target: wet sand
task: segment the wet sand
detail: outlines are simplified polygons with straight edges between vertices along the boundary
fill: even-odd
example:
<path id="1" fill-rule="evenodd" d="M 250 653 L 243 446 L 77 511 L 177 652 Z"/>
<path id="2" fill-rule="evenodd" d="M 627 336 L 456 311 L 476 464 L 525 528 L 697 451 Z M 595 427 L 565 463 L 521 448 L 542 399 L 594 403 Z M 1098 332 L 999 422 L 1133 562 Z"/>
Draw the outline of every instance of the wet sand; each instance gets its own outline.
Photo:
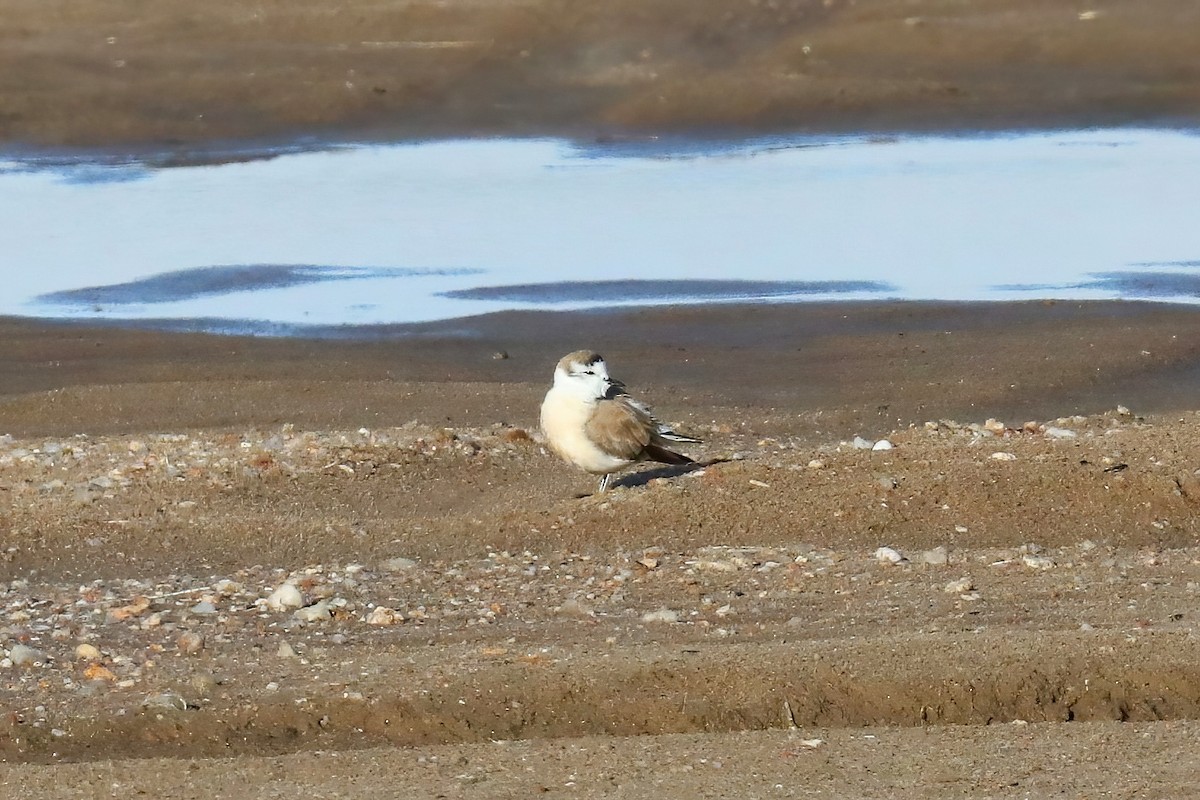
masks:
<path id="1" fill-rule="evenodd" d="M 227 429 L 284 424 L 344 428 L 404 424 L 484 426 L 499 422 L 530 427 L 558 356 L 585 347 L 603 352 L 631 386 L 642 387 L 669 416 L 706 424 L 725 411 L 753 416 L 756 433 L 805 437 L 852 436 L 945 418 L 980 421 L 989 415 L 1019 421 L 1109 410 L 1121 403 L 1144 412 L 1168 412 L 1193 406 L 1200 378 L 1200 309 L 1191 306 L 1130 302 L 1036 302 L 967 304 L 904 302 L 686 306 L 586 312 L 516 312 L 405 326 L 328 330 L 347 339 L 253 338 L 89 327 L 85 324 L 0 319 L 6 349 L 0 360 L 4 431 L 19 436 L 121 433 L 174 429 Z"/>
<path id="2" fill-rule="evenodd" d="M 317 137 L 340 139 L 490 135 L 642 136 L 669 133 L 728 135 L 782 131 L 927 130 L 1139 124 L 1195 124 L 1200 113 L 1200 10 L 1191 0 L 1113 0 L 1096 5 L 1018 0 L 913 3 L 902 0 L 762 0 L 733 6 L 717 0 L 606 3 L 602 6 L 577 0 L 461 0 L 388 4 L 216 0 L 200 7 L 176 0 L 133 6 L 119 0 L 89 0 L 79 3 L 8 2 L 0 35 L 0 143 L 144 149 L 183 148 L 220 142 Z"/>

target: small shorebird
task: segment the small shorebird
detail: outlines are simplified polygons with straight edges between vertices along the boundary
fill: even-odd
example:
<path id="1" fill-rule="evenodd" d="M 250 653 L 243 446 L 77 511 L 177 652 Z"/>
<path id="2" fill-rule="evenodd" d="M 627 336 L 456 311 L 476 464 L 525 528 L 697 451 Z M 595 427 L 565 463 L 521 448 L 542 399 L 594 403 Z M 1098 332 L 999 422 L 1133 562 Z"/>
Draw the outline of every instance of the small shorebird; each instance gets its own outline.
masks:
<path id="1" fill-rule="evenodd" d="M 649 408 L 631 397 L 625 390 L 624 384 L 609 377 L 606 363 L 601 355 L 587 350 L 580 350 L 564 356 L 555 368 L 554 381 L 541 406 L 540 424 L 549 445 L 561 458 L 590 473 L 600 475 L 599 492 L 605 491 L 611 475 L 637 461 L 648 460 L 669 464 L 694 464 L 692 459 L 669 448 L 667 443 L 701 441 L 678 433 L 654 417 Z"/>

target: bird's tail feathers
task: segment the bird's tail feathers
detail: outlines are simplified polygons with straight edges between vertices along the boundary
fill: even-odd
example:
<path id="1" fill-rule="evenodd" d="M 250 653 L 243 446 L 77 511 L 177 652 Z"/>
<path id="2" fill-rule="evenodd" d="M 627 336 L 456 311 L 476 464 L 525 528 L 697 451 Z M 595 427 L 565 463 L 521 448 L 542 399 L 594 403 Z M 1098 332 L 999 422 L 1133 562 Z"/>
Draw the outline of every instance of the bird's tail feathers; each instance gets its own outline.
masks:
<path id="1" fill-rule="evenodd" d="M 683 434 L 677 432 L 662 425 L 657 432 L 658 436 L 669 441 L 684 443 L 693 443 L 697 444 L 702 443 L 703 440 Z"/>
<path id="2" fill-rule="evenodd" d="M 644 451 L 646 458 L 660 463 L 678 465 L 695 463 L 693 459 L 683 454 L 670 450 L 655 443 L 651 443 L 646 447 Z"/>

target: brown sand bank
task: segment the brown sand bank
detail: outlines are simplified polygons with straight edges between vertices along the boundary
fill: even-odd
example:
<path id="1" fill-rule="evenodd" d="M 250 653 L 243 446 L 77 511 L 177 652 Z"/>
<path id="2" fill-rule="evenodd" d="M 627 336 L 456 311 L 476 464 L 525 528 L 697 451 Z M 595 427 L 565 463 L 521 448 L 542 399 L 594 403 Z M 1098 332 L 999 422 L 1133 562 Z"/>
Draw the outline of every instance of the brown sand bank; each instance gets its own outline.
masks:
<path id="1" fill-rule="evenodd" d="M 828 131 L 1194 122 L 1200 117 L 1200 6 L 1191 0 L 1108 0 L 1096 3 L 1037 0 L 754 0 L 737 4 L 715 0 L 593 3 L 582 0 L 453 0 L 449 2 L 335 3 L 298 0 L 127 3 L 122 0 L 4 0 L 0 10 L 0 143 L 99 146 L 159 146 L 262 137 L 316 136 L 342 138 L 499 134 L 638 135 L 672 132 Z"/>
<path id="2" fill-rule="evenodd" d="M 1000 417 L 1017 421 L 1108 410 L 1120 403 L 1149 413 L 1193 407 L 1200 379 L 1200 310 L 1187 306 L 1123 302 L 1034 302 L 1026 303 L 855 303 L 683 306 L 579 313 L 516 312 L 392 328 L 362 329 L 357 340 L 234 337 L 101 328 L 13 319 L 0 320 L 0 429 L 17 436 L 193 429 L 226 429 L 294 423 L 317 428 L 393 426 L 413 420 L 426 425 L 532 425 L 555 362 L 565 352 L 584 347 L 601 350 L 631 386 L 638 386 L 671 418 L 705 425 L 727 412 L 753 419 L 753 432 L 812 440 L 892 429 L 931 419 Z"/>
<path id="3" fill-rule="evenodd" d="M 644 309 L 593 314 L 513 314 L 422 326 L 388 341 L 276 340 L 169 334 L 7 320 L 0 324 L 0 601 L 0 789 L 28 798 L 150 793 L 160 797 L 272 796 L 301 790 L 318 797 L 733 796 L 1183 796 L 1194 786 L 1200 701 L 1195 607 L 1200 591 L 1200 419 L 1195 410 L 1200 313 L 1193 308 L 1124 303 L 878 304 Z M 707 440 L 692 453 L 710 464 L 693 472 L 634 471 L 605 496 L 576 497 L 594 482 L 560 464 L 527 436 L 557 357 L 584 344 L 602 350 L 616 373 L 669 420 Z M 890 451 L 858 450 L 846 441 L 855 434 L 894 443 Z"/>

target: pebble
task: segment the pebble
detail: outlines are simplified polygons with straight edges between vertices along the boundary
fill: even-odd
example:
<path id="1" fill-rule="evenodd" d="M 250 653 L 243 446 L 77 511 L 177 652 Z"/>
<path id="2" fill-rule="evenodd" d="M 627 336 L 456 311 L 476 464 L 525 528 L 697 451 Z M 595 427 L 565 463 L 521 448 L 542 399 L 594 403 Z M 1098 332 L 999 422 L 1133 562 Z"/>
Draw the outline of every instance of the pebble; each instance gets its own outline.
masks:
<path id="1" fill-rule="evenodd" d="M 400 572 L 412 570 L 418 566 L 416 561 L 408 558 L 400 557 L 395 557 L 384 561 L 381 565 L 382 569 L 389 572 Z"/>
<path id="2" fill-rule="evenodd" d="M 906 560 L 904 556 L 897 550 L 891 547 L 880 547 L 874 552 L 874 556 L 880 563 L 889 564 L 897 564 Z"/>
<path id="3" fill-rule="evenodd" d="M 187 701 L 179 694 L 172 692 L 161 693 L 148 695 L 142 702 L 143 707 L 153 709 L 167 709 L 171 710 L 186 711 L 188 707 Z"/>
<path id="4" fill-rule="evenodd" d="M 1013 461 L 1017 460 L 1017 456 L 1010 452 L 993 452 L 990 457 L 992 460 L 1003 461 Z"/>
<path id="5" fill-rule="evenodd" d="M 93 681 L 102 681 L 113 682 L 117 681 L 117 675 L 100 663 L 92 663 L 83 671 L 83 676 L 86 680 Z"/>
<path id="6" fill-rule="evenodd" d="M 297 608 L 303 605 L 303 596 L 294 583 L 284 583 L 275 589 L 267 599 L 267 607 L 275 611 L 282 611 L 288 608 Z"/>
<path id="7" fill-rule="evenodd" d="M 208 615 L 215 614 L 217 610 L 214 604 L 209 601 L 201 601 L 190 608 L 191 613 L 199 615 Z"/>
<path id="8" fill-rule="evenodd" d="M 1044 429 L 1043 433 L 1048 437 L 1056 439 L 1074 438 L 1077 436 L 1076 432 L 1068 429 L 1053 426 L 1049 426 Z"/>
<path id="9" fill-rule="evenodd" d="M 180 635 L 177 640 L 177 646 L 180 652 L 184 654 L 191 655 L 196 654 L 205 647 L 205 639 L 203 635 L 196 632 L 189 631 Z"/>
<path id="10" fill-rule="evenodd" d="M 106 617 L 107 622 L 115 622 L 128 620 L 143 613 L 149 609 L 151 604 L 150 600 L 144 596 L 139 596 L 128 604 L 108 611 Z"/>
<path id="11" fill-rule="evenodd" d="M 1053 569 L 1056 565 L 1055 561 L 1051 558 L 1044 556 L 1027 554 L 1022 557 L 1023 564 L 1031 569 L 1044 570 Z"/>
<path id="12" fill-rule="evenodd" d="M 391 608 L 383 606 L 378 606 L 372 610 L 365 620 L 367 624 L 379 626 L 390 626 L 402 621 L 403 616 Z"/>
<path id="13" fill-rule="evenodd" d="M 949 561 L 949 555 L 948 548 L 944 546 L 939 546 L 930 550 L 924 551 L 918 556 L 917 560 L 921 563 L 936 566 L 941 566 L 946 565 Z"/>
<path id="14" fill-rule="evenodd" d="M 656 611 L 647 612 L 642 615 L 641 620 L 644 623 L 677 623 L 679 620 L 679 612 L 664 607 Z"/>
<path id="15" fill-rule="evenodd" d="M 96 647 L 89 643 L 80 643 L 74 650 L 74 658 L 77 660 L 83 660 L 94 661 L 101 658 L 101 651 Z"/>
<path id="16" fill-rule="evenodd" d="M 332 615 L 329 600 L 322 600 L 312 605 L 296 610 L 293 614 L 293 618 L 303 622 L 315 622 L 329 619 Z"/>
<path id="17" fill-rule="evenodd" d="M 576 598 L 570 598 L 562 603 L 558 610 L 562 614 L 569 616 L 582 617 L 595 617 L 595 611 L 588 605 L 580 601 Z"/>
<path id="18" fill-rule="evenodd" d="M 820 459 L 815 458 L 810 460 L 807 464 L 808 468 L 817 470 L 825 468 L 825 462 Z"/>
<path id="19" fill-rule="evenodd" d="M 873 444 L 871 448 L 874 451 L 885 451 L 893 449 L 894 445 L 887 439 L 881 439 Z"/>
<path id="20" fill-rule="evenodd" d="M 734 572 L 738 570 L 738 565 L 732 561 L 720 560 L 709 560 L 705 559 L 692 562 L 691 566 L 700 571 L 715 572 Z"/>
<path id="21" fill-rule="evenodd" d="M 277 657 L 291 659 L 298 657 L 296 652 L 292 646 L 285 641 L 279 643 L 276 653 Z"/>
<path id="22" fill-rule="evenodd" d="M 974 588 L 973 581 L 968 577 L 965 577 L 946 583 L 943 588 L 943 592 L 954 594 L 962 594 L 970 591 Z"/>
<path id="23" fill-rule="evenodd" d="M 873 448 L 873 443 L 857 435 L 852 441 L 852 446 L 856 449 L 868 450 Z"/>
<path id="24" fill-rule="evenodd" d="M 21 667 L 28 666 L 33 666 L 45 663 L 48 659 L 45 653 L 32 647 L 22 644 L 16 644 L 9 650 L 8 657 L 13 666 Z"/>
<path id="25" fill-rule="evenodd" d="M 1001 435 L 1006 431 L 1006 427 L 1004 423 L 999 421 L 994 418 L 988 418 L 983 425 L 983 429 L 995 435 Z"/>

